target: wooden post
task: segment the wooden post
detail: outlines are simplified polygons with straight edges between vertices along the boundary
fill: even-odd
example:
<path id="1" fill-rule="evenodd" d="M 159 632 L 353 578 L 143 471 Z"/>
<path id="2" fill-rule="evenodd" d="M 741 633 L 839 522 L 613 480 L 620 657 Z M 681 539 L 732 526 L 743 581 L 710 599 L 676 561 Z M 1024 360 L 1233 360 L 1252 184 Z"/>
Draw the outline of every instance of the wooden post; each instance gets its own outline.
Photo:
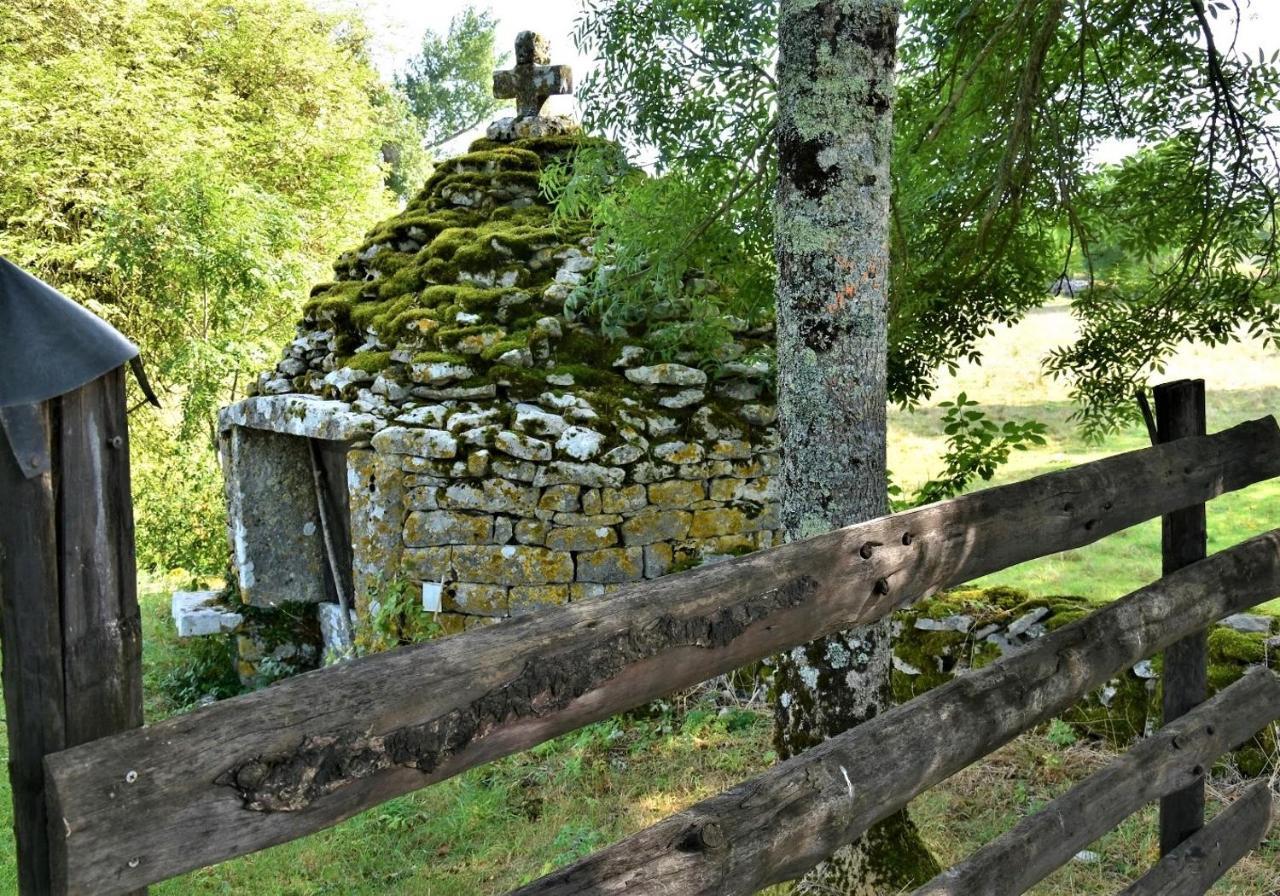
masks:
<path id="1" fill-rule="evenodd" d="M 1202 630 L 1170 646 L 1164 653 L 1163 676 L 1163 723 L 1167 725 L 1204 701 L 1207 696 L 1207 631 Z M 1203 380 L 1180 380 L 1154 387 L 1158 440 L 1163 443 L 1186 437 L 1204 435 L 1206 431 L 1205 389 Z M 1162 516 L 1162 573 L 1166 575 L 1205 558 L 1207 549 L 1205 504 L 1199 504 Z M 1203 826 L 1205 804 L 1204 783 L 1201 777 L 1185 788 L 1162 798 L 1160 805 L 1160 843 L 1162 855 L 1167 854 Z"/>
<path id="2" fill-rule="evenodd" d="M 18 856 L 19 892 L 25 896 L 61 892 L 50 872 L 50 836 L 59 836 L 59 819 L 47 819 L 43 767 L 44 755 L 142 725 L 140 618 L 137 597 L 123 366 L 51 401 L 6 411 L 9 446 L 0 441 L 0 610 L 0 635 L 3 639 L 3 671 Z M 20 425 L 27 454 L 22 465 L 14 454 Z M 36 454 L 44 454 L 41 471 L 29 477 Z"/>

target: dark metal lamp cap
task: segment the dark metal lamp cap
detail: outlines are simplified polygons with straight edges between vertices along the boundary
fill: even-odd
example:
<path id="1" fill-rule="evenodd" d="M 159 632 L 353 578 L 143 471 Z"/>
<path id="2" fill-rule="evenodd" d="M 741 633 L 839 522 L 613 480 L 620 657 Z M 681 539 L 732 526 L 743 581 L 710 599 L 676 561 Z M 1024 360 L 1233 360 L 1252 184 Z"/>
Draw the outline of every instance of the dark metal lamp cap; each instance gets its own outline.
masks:
<path id="1" fill-rule="evenodd" d="M 0 407 L 38 403 L 79 388 L 136 357 L 140 350 L 108 324 L 47 284 L 0 256 Z"/>

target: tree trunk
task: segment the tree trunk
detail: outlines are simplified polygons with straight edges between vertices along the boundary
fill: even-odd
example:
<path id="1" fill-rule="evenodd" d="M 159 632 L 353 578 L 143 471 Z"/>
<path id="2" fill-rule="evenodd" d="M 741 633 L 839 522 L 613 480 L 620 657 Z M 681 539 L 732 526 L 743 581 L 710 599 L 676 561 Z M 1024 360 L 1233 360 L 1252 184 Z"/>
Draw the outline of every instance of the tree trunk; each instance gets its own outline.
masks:
<path id="1" fill-rule="evenodd" d="M 778 97 L 779 179 L 776 222 L 779 416 L 784 448 L 781 494 L 783 524 L 789 540 L 804 538 L 888 512 L 885 463 L 888 252 L 893 79 L 900 0 L 782 0 L 779 26 Z M 889 705 L 890 640 L 887 620 L 816 641 L 776 658 L 774 698 L 776 748 L 784 759 L 876 715 Z M 886 894 L 922 884 L 939 871 L 908 818 L 899 813 L 816 869 L 797 885 L 796 893 Z"/>

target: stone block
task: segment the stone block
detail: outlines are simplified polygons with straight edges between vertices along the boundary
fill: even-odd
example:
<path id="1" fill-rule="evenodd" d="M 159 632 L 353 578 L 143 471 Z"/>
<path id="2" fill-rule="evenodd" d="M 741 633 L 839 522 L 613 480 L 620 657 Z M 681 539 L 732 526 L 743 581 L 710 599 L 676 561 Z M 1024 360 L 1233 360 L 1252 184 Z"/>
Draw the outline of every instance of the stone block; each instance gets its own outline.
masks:
<path id="1" fill-rule="evenodd" d="M 607 590 L 605 584 L 593 583 L 586 583 L 579 582 L 569 585 L 570 602 L 576 602 L 584 600 L 598 599 L 604 596 Z"/>
<path id="2" fill-rule="evenodd" d="M 467 475 L 476 478 L 483 478 L 488 472 L 490 459 L 490 455 L 487 450 L 482 449 L 471 452 L 466 459 L 466 469 Z"/>
<path id="3" fill-rule="evenodd" d="M 602 510 L 601 489 L 589 489 L 582 494 L 582 513 L 589 515 L 601 514 Z"/>
<path id="4" fill-rule="evenodd" d="M 622 526 L 623 539 L 626 545 L 646 545 L 658 542 L 679 540 L 689 534 L 692 521 L 694 517 L 690 512 L 674 510 L 662 510 L 648 508 L 625 520 Z"/>
<path id="5" fill-rule="evenodd" d="M 493 518 L 487 515 L 438 510 L 428 511 L 416 511 L 409 514 L 406 520 L 404 538 L 407 547 L 423 547 L 456 544 L 468 545 L 484 543 L 491 539 L 493 531 Z"/>
<path id="6" fill-rule="evenodd" d="M 558 438 L 555 445 L 557 451 L 578 461 L 587 461 L 599 454 L 602 449 L 605 439 L 604 435 L 592 429 L 575 425 L 567 428 Z"/>
<path id="7" fill-rule="evenodd" d="M 453 548 L 449 547 L 404 548 L 401 559 L 401 569 L 408 578 L 422 582 L 438 582 L 453 579 L 453 570 L 452 566 Z"/>
<path id="8" fill-rule="evenodd" d="M 527 435 L 507 430 L 498 432 L 494 439 L 494 447 L 499 450 L 513 457 L 523 460 L 544 462 L 550 460 L 552 453 L 552 447 L 548 442 Z"/>
<path id="9" fill-rule="evenodd" d="M 715 479 L 710 483 L 710 499 L 724 503 L 735 501 L 746 501 L 764 504 L 774 501 L 774 497 L 771 477 L 763 476 L 750 480 L 744 480 L 727 477 Z"/>
<path id="10" fill-rule="evenodd" d="M 435 429 L 421 429 L 406 427 L 387 427 L 375 435 L 371 441 L 373 448 L 381 453 L 408 455 L 419 457 L 437 459 L 451 459 L 457 455 L 458 446 L 457 439 L 445 430 Z"/>
<path id="11" fill-rule="evenodd" d="M 601 511 L 605 513 L 616 514 L 636 512 L 644 508 L 648 503 L 647 488 L 641 484 L 631 484 L 618 489 L 606 488 L 601 491 Z"/>
<path id="12" fill-rule="evenodd" d="M 662 543 L 657 543 L 644 546 L 644 574 L 647 579 L 659 578 L 669 572 L 673 563 L 673 550 L 670 544 Z"/>
<path id="13" fill-rule="evenodd" d="M 574 576 L 573 556 L 569 552 L 555 551 L 540 547 L 507 545 L 503 546 L 470 546 L 454 550 L 453 563 L 458 581 L 511 585 L 523 585 L 565 583 L 572 581 Z"/>
<path id="14" fill-rule="evenodd" d="M 494 518 L 493 531 L 490 539 L 492 543 L 501 545 L 509 543 L 512 539 L 514 534 L 514 521 L 511 517 L 499 516 Z"/>
<path id="15" fill-rule="evenodd" d="M 448 460 L 439 460 L 422 457 L 406 455 L 385 455 L 393 462 L 398 461 L 398 468 L 408 475 L 423 477 L 430 477 L 435 479 L 449 481 L 454 478 L 453 469 L 453 462 Z"/>
<path id="16" fill-rule="evenodd" d="M 694 512 L 689 534 L 693 538 L 705 538 L 728 535 L 736 535 L 753 532 L 761 528 L 756 519 L 751 518 L 746 512 L 740 509 L 727 507 L 716 510 L 703 510 Z"/>
<path id="17" fill-rule="evenodd" d="M 623 522 L 623 516 L 616 514 L 555 513 L 551 519 L 557 526 L 585 526 L 594 527 L 618 525 Z"/>
<path id="18" fill-rule="evenodd" d="M 698 480 L 688 480 L 672 479 L 653 483 L 648 486 L 648 499 L 652 506 L 663 509 L 685 509 L 706 498 L 706 484 Z"/>
<path id="19" fill-rule="evenodd" d="M 514 533 L 516 541 L 525 545 L 544 545 L 550 525 L 547 521 L 523 519 L 516 523 Z"/>
<path id="20" fill-rule="evenodd" d="M 644 457 L 645 451 L 640 445 L 629 442 L 625 444 L 619 445 L 605 453 L 601 459 L 603 463 L 613 466 L 624 466 L 634 463 Z"/>
<path id="21" fill-rule="evenodd" d="M 580 509 L 580 500 L 581 486 L 564 484 L 551 486 L 544 490 L 538 503 L 538 509 L 554 512 L 574 512 Z"/>
<path id="22" fill-rule="evenodd" d="M 370 438 L 383 423 L 371 414 L 355 413 L 346 402 L 321 399 L 315 396 L 296 394 L 278 394 L 251 397 L 221 409 L 218 414 L 219 430 L 225 432 L 234 427 L 243 427 L 297 436 L 327 440 L 354 441 Z"/>
<path id="23" fill-rule="evenodd" d="M 747 404 L 738 409 L 739 415 L 746 421 L 755 426 L 770 426 L 777 420 L 777 411 L 775 407 L 762 404 Z"/>
<path id="24" fill-rule="evenodd" d="M 634 466 L 631 472 L 632 479 L 637 483 L 650 484 L 674 478 L 677 472 L 677 467 L 665 464 L 657 464 L 650 461 L 642 461 Z"/>
<path id="25" fill-rule="evenodd" d="M 704 460 L 705 452 L 702 446 L 696 443 L 679 441 L 656 444 L 652 450 L 653 455 L 658 461 L 675 464 L 695 464 Z"/>
<path id="26" fill-rule="evenodd" d="M 512 616 L 521 615 L 539 608 L 566 604 L 569 599 L 570 586 L 562 583 L 557 585 L 523 586 L 513 586 L 509 589 L 508 600 L 508 611 Z"/>
<path id="27" fill-rule="evenodd" d="M 433 363 L 420 363 L 411 365 L 411 377 L 415 383 L 425 386 L 442 386 L 456 381 L 468 379 L 475 375 L 474 371 L 464 364 L 445 362 L 435 362 Z"/>
<path id="28" fill-rule="evenodd" d="M 576 554 L 577 581 L 585 583 L 598 583 L 602 584 L 640 581 L 644 577 L 643 550 L 639 546 L 626 548 L 611 548 L 580 553 Z"/>
<path id="29" fill-rule="evenodd" d="M 536 486 L 547 486 L 561 484 L 576 484 L 596 488 L 610 487 L 615 488 L 621 486 L 625 478 L 625 471 L 619 468 L 610 468 L 594 464 L 557 461 L 540 468 L 534 482 Z"/>
<path id="30" fill-rule="evenodd" d="M 607 526 L 593 527 L 589 526 L 554 527 L 547 532 L 545 545 L 554 550 L 577 551 L 588 551 L 612 547 L 618 543 L 618 535 L 614 528 Z"/>
<path id="31" fill-rule="evenodd" d="M 239 628 L 244 620 L 242 615 L 214 605 L 220 594 L 216 591 L 199 591 L 195 592 L 177 591 L 171 596 L 171 613 L 179 638 L 215 635 L 232 632 Z"/>
<path id="32" fill-rule="evenodd" d="M 701 389 L 686 389 L 671 395 L 664 396 L 658 400 L 658 404 L 662 407 L 670 409 L 682 409 L 702 402 L 705 398 L 705 392 Z"/>
<path id="33" fill-rule="evenodd" d="M 444 610 L 449 611 L 461 612 L 474 615 L 505 616 L 508 611 L 508 588 L 502 585 L 459 582 L 446 587 L 444 598 Z"/>
<path id="34" fill-rule="evenodd" d="M 417 510 L 435 510 L 439 508 L 439 496 L 442 491 L 442 487 L 435 485 L 407 489 L 405 493 L 405 508 L 410 511 Z"/>
<path id="35" fill-rule="evenodd" d="M 317 509 L 310 447 L 306 438 L 234 425 L 221 436 L 232 562 L 243 600 L 253 606 L 268 607 L 291 601 L 317 603 L 328 598 L 325 585 L 326 563 Z"/>
<path id="36" fill-rule="evenodd" d="M 516 461 L 494 456 L 489 464 L 492 475 L 508 480 L 532 483 L 536 479 L 539 468 L 535 465 L 526 461 Z"/>
<path id="37" fill-rule="evenodd" d="M 754 533 L 726 535 L 702 539 L 696 543 L 705 563 L 717 560 L 752 552 L 756 549 Z"/>
<path id="38" fill-rule="evenodd" d="M 536 489 L 516 484 L 503 479 L 489 479 L 480 484 L 457 483 L 448 487 L 439 501 L 443 507 L 456 510 L 474 510 L 492 513 L 506 513 L 522 516 L 532 515 L 537 503 L 538 493 Z"/>
<path id="39" fill-rule="evenodd" d="M 561 416 L 547 411 L 535 405 L 522 403 L 516 405 L 516 413 L 514 421 L 514 425 L 517 430 L 538 437 L 549 438 L 558 438 L 569 426 L 568 422 Z"/>
<path id="40" fill-rule="evenodd" d="M 354 605 L 358 614 L 365 614 L 371 593 L 381 586 L 383 581 L 400 567 L 403 544 L 403 516 L 406 497 L 405 486 L 407 478 L 401 471 L 394 456 L 381 455 L 371 450 L 360 449 L 347 452 L 347 489 L 349 494 L 352 552 Z"/>
<path id="41" fill-rule="evenodd" d="M 739 439 L 721 439 L 713 442 L 710 446 L 708 454 L 711 459 L 745 459 L 752 456 L 753 450 L 749 442 Z"/>
<path id="42" fill-rule="evenodd" d="M 683 365 L 671 363 L 661 363 L 656 365 L 629 368 L 624 372 L 627 379 L 634 383 L 646 385 L 688 386 L 704 386 L 707 382 L 707 375 L 701 370 Z"/>
<path id="43" fill-rule="evenodd" d="M 441 404 L 430 404 L 411 409 L 395 417 L 395 423 L 409 426 L 439 429 L 445 428 L 445 422 L 448 415 L 448 408 Z"/>

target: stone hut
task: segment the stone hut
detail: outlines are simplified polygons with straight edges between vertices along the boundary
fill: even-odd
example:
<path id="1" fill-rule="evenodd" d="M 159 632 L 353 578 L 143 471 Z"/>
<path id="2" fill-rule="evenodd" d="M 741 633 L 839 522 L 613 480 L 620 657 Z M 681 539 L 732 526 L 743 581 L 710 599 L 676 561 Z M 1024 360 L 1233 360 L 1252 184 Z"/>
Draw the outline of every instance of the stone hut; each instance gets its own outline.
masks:
<path id="1" fill-rule="evenodd" d="M 443 162 L 405 211 L 371 229 L 361 245 L 337 259 L 333 280 L 314 287 L 294 339 L 275 368 L 259 376 L 251 396 L 221 411 L 220 424 L 234 570 L 241 598 L 252 607 L 317 603 L 331 621 L 339 603 L 351 605 L 357 641 L 393 600 L 401 607 L 409 594 L 447 634 L 548 605 L 596 598 L 616 587 L 774 544 L 781 538 L 770 483 L 779 461 L 770 372 L 771 331 L 740 329 L 725 358 L 658 357 L 641 331 L 613 341 L 565 309 L 566 298 L 595 268 L 591 234 L 557 221 L 539 189 L 543 166 L 569 157 L 582 139 L 565 119 L 532 115 L 499 122 L 465 154 Z"/>

